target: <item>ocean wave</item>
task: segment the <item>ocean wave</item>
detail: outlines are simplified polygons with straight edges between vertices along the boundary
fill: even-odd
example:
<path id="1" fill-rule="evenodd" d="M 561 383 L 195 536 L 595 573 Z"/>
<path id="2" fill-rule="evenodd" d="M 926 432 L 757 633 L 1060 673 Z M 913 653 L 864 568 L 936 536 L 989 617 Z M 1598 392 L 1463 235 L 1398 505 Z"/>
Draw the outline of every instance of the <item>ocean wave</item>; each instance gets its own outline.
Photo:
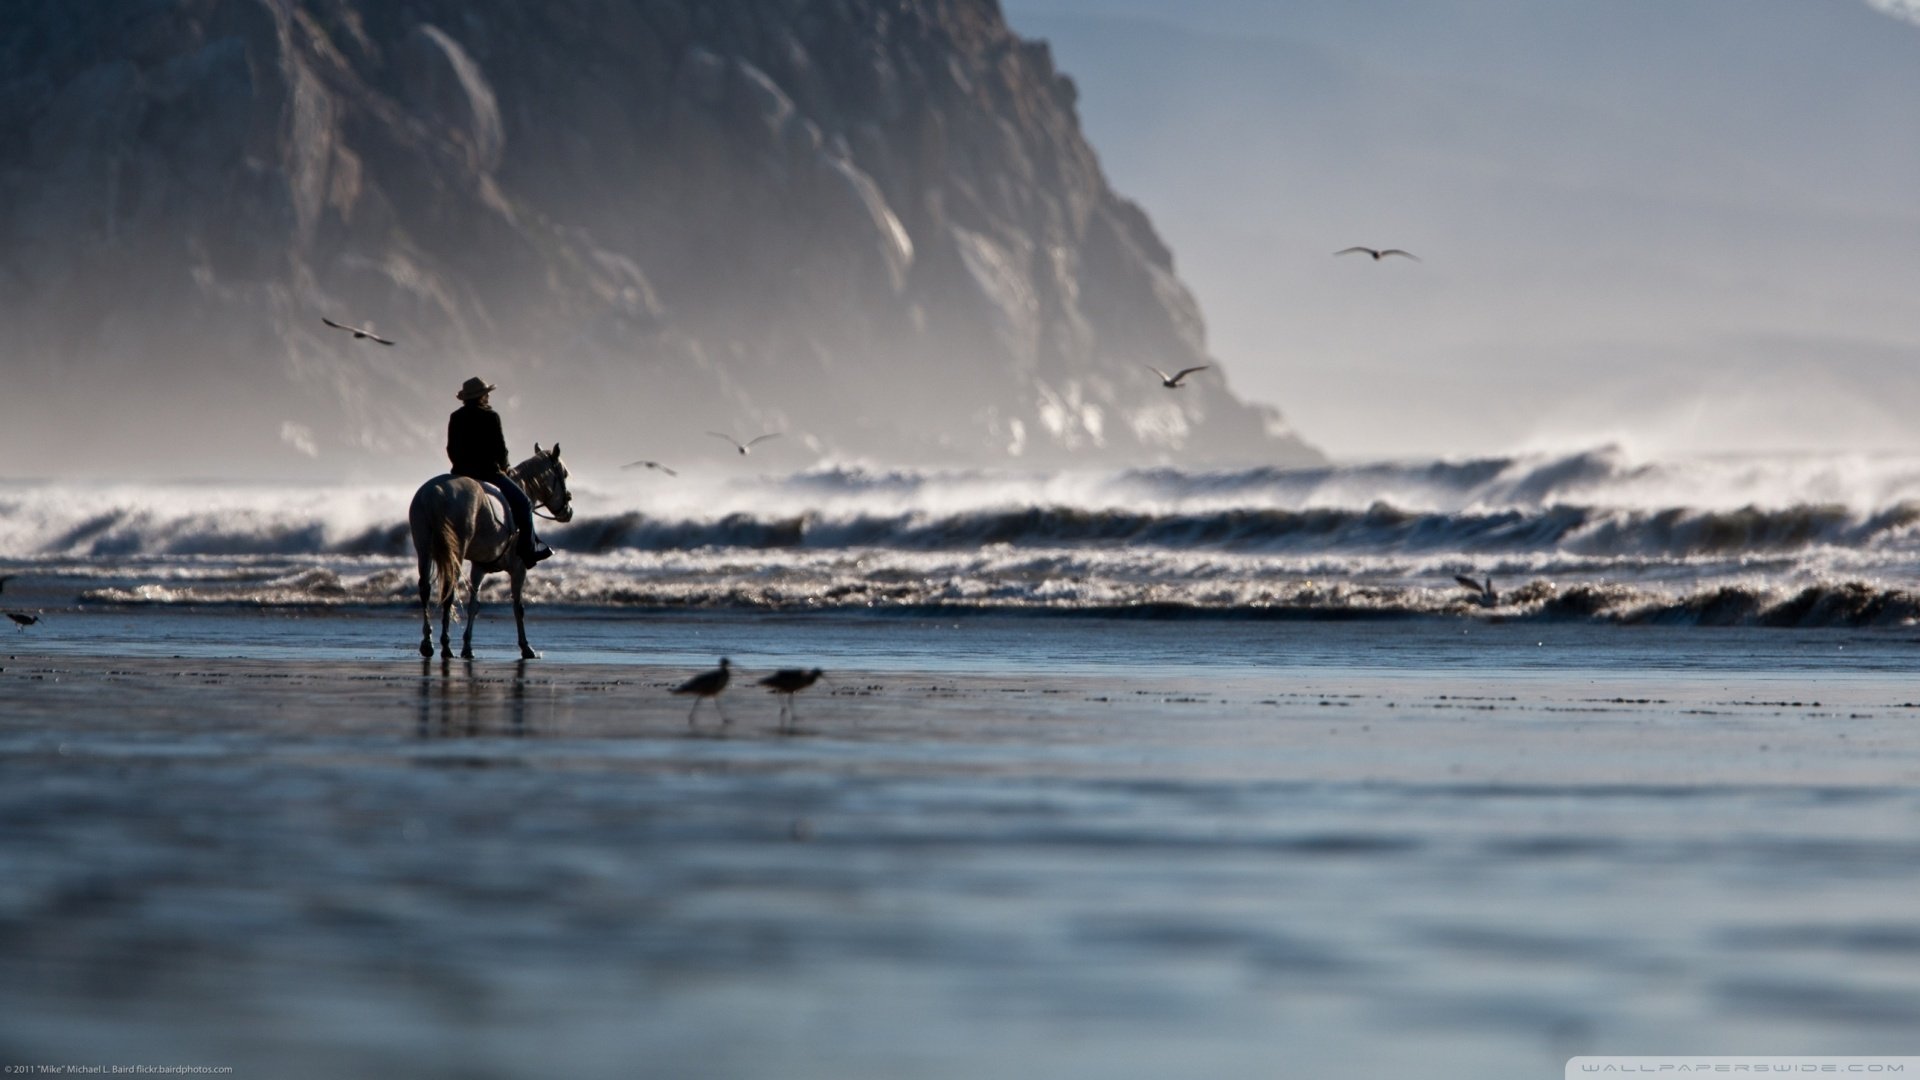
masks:
<path id="1" fill-rule="evenodd" d="M 528 592 L 532 603 L 608 609 L 756 610 L 772 612 L 1033 613 L 1131 617 L 1332 620 L 1413 618 L 1417 617 L 1654 625 L 1786 627 L 1904 627 L 1920 621 L 1920 593 L 1859 580 L 1794 587 L 1727 583 L 1681 592 L 1619 583 L 1583 583 L 1563 586 L 1540 580 L 1520 584 L 1489 605 L 1456 588 L 1341 582 L 1151 584 L 1119 581 L 1021 581 L 958 577 L 893 580 L 847 579 L 821 583 L 691 579 L 596 579 L 586 575 L 569 581 L 536 582 Z M 409 609 L 418 601 L 413 575 L 392 571 L 351 581 L 326 572 L 274 583 L 158 584 L 90 589 L 78 598 L 86 605 L 291 607 L 382 606 Z M 498 605 L 505 593 L 497 588 L 483 595 L 483 603 Z"/>
<path id="2" fill-rule="evenodd" d="M 1920 462 L 1898 459 L 1819 458 L 1637 463 L 1615 448 L 1573 454 L 1275 469 L 1020 473 L 989 470 L 877 470 L 835 465 L 786 476 L 710 478 L 676 482 L 575 474 L 576 522 L 542 527 L 558 548 L 583 553 L 717 549 L 756 551 L 874 548 L 907 551 L 953 551 L 985 546 L 1207 550 L 1285 554 L 1442 553 L 1478 556 L 1539 552 L 1674 559 L 1815 549 L 1896 550 L 1920 545 Z M 411 555 L 405 512 L 411 487 L 0 486 L 0 558 L 59 556 L 106 559 L 146 556 Z"/>
<path id="3" fill-rule="evenodd" d="M 1913 541 L 1920 503 L 1906 503 L 1865 517 L 1839 506 L 1797 506 L 1771 511 L 1750 507 L 1727 511 L 1670 510 L 1636 511 L 1557 505 L 1534 511 L 1421 513 L 1379 503 L 1362 510 L 1327 509 L 1291 510 L 1226 509 L 1202 514 L 1047 506 L 938 515 L 920 514 L 834 516 L 815 514 L 769 517 L 739 513 L 712 520 L 663 519 L 638 513 L 590 519 L 547 535 L 556 546 L 584 552 L 718 548 L 890 548 L 906 550 L 955 550 L 998 544 L 1037 547 L 1140 545 L 1157 548 L 1277 552 L 1455 552 L 1473 554 L 1561 550 L 1590 556 L 1633 555 L 1673 558 L 1796 551 L 1821 546 L 1852 548 Z"/>
<path id="4" fill-rule="evenodd" d="M 713 518 L 676 518 L 636 512 L 582 518 L 567 526 L 546 525 L 542 535 L 560 550 L 584 553 L 718 549 L 890 549 L 906 551 L 952 551 L 999 545 L 1033 548 L 1122 547 L 1267 553 L 1458 553 L 1469 556 L 1540 552 L 1674 559 L 1740 554 L 1759 555 L 1821 548 L 1906 550 L 1920 544 L 1920 503 L 1905 503 L 1865 516 L 1835 505 L 1702 511 L 1682 508 L 1642 511 L 1559 505 L 1531 511 L 1416 512 L 1380 502 L 1364 509 L 1231 509 L 1191 512 L 1038 506 L 941 514 L 730 514 Z M 412 541 L 404 524 L 370 527 L 345 535 L 322 521 L 241 523 L 230 517 L 184 516 L 159 520 L 141 511 L 100 517 L 60 533 L 25 554 L 104 558 L 140 556 L 410 555 Z"/>

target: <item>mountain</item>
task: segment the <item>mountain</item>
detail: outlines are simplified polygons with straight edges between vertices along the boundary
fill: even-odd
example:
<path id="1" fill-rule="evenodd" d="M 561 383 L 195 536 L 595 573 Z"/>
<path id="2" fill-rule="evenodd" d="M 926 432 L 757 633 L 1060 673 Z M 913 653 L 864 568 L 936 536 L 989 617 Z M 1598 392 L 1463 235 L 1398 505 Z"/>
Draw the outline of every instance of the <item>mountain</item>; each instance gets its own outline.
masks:
<path id="1" fill-rule="evenodd" d="M 1074 82 L 1055 69 L 1048 47 L 1014 35 L 994 0 L 131 0 L 26 0 L 0 30 L 0 311 L 7 324 L 3 452 L 8 473 L 153 475 L 434 470 L 453 393 L 469 374 L 492 380 L 516 453 L 559 440 L 576 463 L 726 453 L 702 432 L 784 430 L 791 464 L 824 456 L 901 462 L 1297 463 L 1318 459 L 1269 408 L 1236 397 L 1217 366 L 1170 392 L 1149 371 L 1209 364 L 1201 312 L 1143 209 L 1111 191 L 1078 123 Z M 392 349 L 324 327 L 322 317 L 378 329 Z"/>

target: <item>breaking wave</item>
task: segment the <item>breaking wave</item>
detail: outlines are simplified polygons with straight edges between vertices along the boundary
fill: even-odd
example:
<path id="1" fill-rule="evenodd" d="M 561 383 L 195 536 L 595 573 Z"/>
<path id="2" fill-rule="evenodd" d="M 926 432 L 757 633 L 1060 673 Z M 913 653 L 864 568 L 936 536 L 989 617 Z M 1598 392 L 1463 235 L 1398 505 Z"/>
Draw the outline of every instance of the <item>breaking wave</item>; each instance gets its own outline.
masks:
<path id="1" fill-rule="evenodd" d="M 783 477 L 602 475 L 574 466 L 575 522 L 542 529 L 564 556 L 534 576 L 534 602 L 616 606 L 795 609 L 1030 610 L 1265 618 L 1446 616 L 1749 625 L 1902 625 L 1917 618 L 1908 584 L 1920 577 L 1920 459 L 1854 456 L 1743 458 L 1647 463 L 1609 447 L 1579 454 L 1206 472 L 1159 468 L 1096 473 L 873 469 L 837 465 Z M 0 569 L 25 567 L 75 582 L 84 603 L 317 605 L 413 603 L 417 585 L 405 510 L 412 487 L 102 486 L 0 485 Z M 1485 605 L 1454 582 L 1457 574 L 1497 578 L 1498 600 Z"/>

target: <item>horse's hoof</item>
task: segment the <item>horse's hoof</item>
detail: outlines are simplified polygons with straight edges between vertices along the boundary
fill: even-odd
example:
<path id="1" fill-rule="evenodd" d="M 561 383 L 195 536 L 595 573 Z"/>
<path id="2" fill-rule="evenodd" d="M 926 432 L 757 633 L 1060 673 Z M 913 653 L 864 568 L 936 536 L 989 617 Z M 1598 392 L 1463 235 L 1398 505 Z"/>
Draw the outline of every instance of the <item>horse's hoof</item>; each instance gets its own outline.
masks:
<path id="1" fill-rule="evenodd" d="M 521 659 L 528 660 L 540 658 L 542 654 L 528 647 L 523 647 L 521 651 Z"/>
<path id="2" fill-rule="evenodd" d="M 433 648 L 430 642 L 424 640 L 419 647 L 419 651 L 423 658 L 431 658 L 433 655 Z"/>
<path id="3" fill-rule="evenodd" d="M 464 660 L 473 660 L 475 657 L 473 652 L 469 649 L 465 649 L 460 653 L 460 658 Z"/>

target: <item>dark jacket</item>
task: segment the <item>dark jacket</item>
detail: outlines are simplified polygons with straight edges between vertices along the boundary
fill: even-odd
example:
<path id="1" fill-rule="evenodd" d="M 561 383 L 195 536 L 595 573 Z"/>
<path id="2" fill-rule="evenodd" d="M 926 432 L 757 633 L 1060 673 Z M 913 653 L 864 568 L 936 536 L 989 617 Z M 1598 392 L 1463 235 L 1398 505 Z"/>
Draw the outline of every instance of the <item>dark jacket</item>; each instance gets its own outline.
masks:
<path id="1" fill-rule="evenodd" d="M 446 450 L 455 475 L 489 478 L 509 467 L 507 448 L 499 415 L 490 408 L 469 403 L 452 413 L 449 420 Z"/>

